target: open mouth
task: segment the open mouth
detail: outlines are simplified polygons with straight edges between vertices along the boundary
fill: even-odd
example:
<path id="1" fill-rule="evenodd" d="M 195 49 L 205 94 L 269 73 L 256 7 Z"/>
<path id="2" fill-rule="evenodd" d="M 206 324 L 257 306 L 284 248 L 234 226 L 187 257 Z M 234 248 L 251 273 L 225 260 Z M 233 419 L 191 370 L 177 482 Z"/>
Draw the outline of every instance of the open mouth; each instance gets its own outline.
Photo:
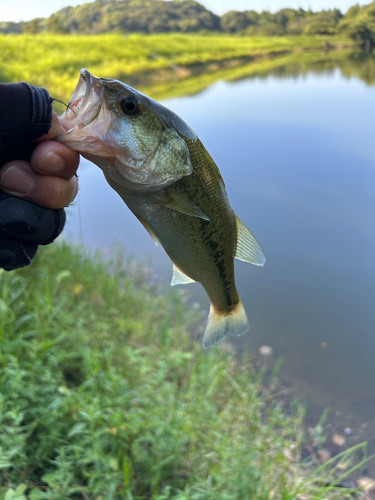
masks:
<path id="1" fill-rule="evenodd" d="M 88 70 L 82 69 L 80 73 L 80 79 L 71 97 L 68 107 L 61 117 L 71 128 L 83 128 L 95 120 L 100 110 L 103 99 L 103 90 L 100 81 L 91 74 Z"/>

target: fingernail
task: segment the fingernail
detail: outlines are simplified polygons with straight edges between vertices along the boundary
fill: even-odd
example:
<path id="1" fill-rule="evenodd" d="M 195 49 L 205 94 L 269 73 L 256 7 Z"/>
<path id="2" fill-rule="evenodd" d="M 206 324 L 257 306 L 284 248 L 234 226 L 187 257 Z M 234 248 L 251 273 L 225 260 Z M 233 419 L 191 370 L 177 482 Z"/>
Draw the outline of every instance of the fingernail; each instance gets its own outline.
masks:
<path id="1" fill-rule="evenodd" d="M 65 166 L 65 162 L 63 158 L 59 155 L 53 151 L 51 151 L 45 155 L 41 160 L 38 165 L 38 169 L 41 170 L 51 173 L 56 173 L 61 171 Z"/>
<path id="2" fill-rule="evenodd" d="M 2 175 L 0 181 L 1 188 L 5 191 L 11 194 L 24 195 L 30 193 L 34 188 L 35 184 L 35 180 L 31 173 L 22 167 L 17 165 L 13 165 L 6 170 Z"/>

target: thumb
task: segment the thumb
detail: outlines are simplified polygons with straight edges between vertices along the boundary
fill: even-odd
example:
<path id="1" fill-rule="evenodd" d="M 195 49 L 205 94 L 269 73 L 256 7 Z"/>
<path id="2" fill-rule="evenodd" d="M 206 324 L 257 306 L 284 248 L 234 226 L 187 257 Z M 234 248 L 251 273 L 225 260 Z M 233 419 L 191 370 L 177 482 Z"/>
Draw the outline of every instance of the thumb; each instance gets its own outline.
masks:
<path id="1" fill-rule="evenodd" d="M 52 115 L 51 126 L 47 134 L 45 134 L 37 139 L 35 142 L 38 143 L 43 142 L 54 139 L 58 136 L 64 134 L 68 128 L 69 128 L 62 119 L 60 119 L 54 111 L 52 111 Z"/>

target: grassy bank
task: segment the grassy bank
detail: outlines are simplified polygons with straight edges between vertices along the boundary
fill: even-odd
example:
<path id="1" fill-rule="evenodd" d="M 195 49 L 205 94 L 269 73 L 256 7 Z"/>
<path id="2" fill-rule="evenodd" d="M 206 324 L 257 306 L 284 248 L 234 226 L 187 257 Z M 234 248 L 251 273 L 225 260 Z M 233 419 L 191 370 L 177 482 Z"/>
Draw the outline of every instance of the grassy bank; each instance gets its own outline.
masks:
<path id="1" fill-rule="evenodd" d="M 182 294 L 160 295 L 145 273 L 133 262 L 125 262 L 120 258 L 104 263 L 98 259 L 83 258 L 80 251 L 71 250 L 68 246 L 54 246 L 40 251 L 35 263 L 30 267 L 16 272 L 0 274 L 0 496 L 8 500 L 69 499 L 112 500 L 116 499 L 197 500 L 217 499 L 290 500 L 300 498 L 299 493 L 310 491 L 306 498 L 331 498 L 332 488 L 305 481 L 302 467 L 294 464 L 300 451 L 302 409 L 295 405 L 287 414 L 270 394 L 275 390 L 272 384 L 265 389 L 250 363 L 237 364 L 228 349 L 215 347 L 208 352 L 201 350 L 202 314 L 198 308 L 188 309 Z M 199 343 L 192 340 L 198 332 Z"/>
<path id="2" fill-rule="evenodd" d="M 0 69 L 0 81 L 18 81 L 25 80 L 36 85 L 45 86 L 55 98 L 68 100 L 77 82 L 80 68 L 86 67 L 97 76 L 118 78 L 126 81 L 131 77 L 160 72 L 172 68 L 177 71 L 181 68 L 211 62 L 218 62 L 238 58 L 258 58 L 280 55 L 286 52 L 299 52 L 309 50 L 322 50 L 324 41 L 324 36 L 262 37 L 237 37 L 225 35 L 187 35 L 180 34 L 136 35 L 127 36 L 116 34 L 90 36 L 89 35 L 0 35 L 1 54 Z M 330 37 L 330 44 L 336 47 L 352 46 L 353 42 L 342 37 Z"/>

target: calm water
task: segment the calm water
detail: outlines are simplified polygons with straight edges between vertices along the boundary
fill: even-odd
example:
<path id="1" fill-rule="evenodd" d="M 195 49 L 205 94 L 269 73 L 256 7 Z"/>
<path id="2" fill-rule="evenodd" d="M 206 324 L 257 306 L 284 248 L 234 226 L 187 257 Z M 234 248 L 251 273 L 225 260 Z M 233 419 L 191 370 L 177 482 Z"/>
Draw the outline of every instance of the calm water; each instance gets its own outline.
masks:
<path id="1" fill-rule="evenodd" d="M 260 346 L 265 344 L 273 347 L 273 359 L 283 358 L 282 378 L 294 386 L 298 395 L 309 404 L 311 422 L 326 407 L 331 410 L 331 421 L 340 428 L 353 427 L 352 441 L 363 423 L 368 424 L 364 434 L 368 437 L 374 434 L 375 420 L 375 142 L 374 126 L 375 90 L 356 78 L 344 78 L 338 69 L 328 73 L 243 80 L 231 84 L 220 82 L 198 95 L 165 101 L 166 105 L 183 117 L 194 129 L 218 164 L 224 178 L 233 208 L 259 239 L 268 260 L 263 269 L 240 262 L 236 264 L 237 284 L 252 326 L 252 331 L 236 341 L 239 350 L 246 346 L 255 357 Z M 81 168 L 79 201 L 71 210 L 66 231 L 76 240 L 82 240 L 85 246 L 107 248 L 118 241 L 129 251 L 145 261 L 151 256 L 155 271 L 167 283 L 172 276 L 171 264 L 161 248 L 156 248 L 150 237 L 115 192 L 108 187 L 100 170 L 86 161 Z M 208 309 L 208 300 L 199 285 L 188 285 L 195 299 Z"/>

